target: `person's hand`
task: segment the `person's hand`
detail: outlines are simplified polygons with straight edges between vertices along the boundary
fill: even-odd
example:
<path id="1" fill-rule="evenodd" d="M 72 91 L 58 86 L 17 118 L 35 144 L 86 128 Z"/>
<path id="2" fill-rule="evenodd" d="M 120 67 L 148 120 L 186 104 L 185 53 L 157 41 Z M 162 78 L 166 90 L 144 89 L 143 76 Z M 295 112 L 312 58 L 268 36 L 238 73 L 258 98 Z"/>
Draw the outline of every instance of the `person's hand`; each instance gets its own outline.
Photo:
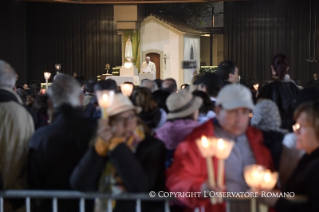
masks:
<path id="1" fill-rule="evenodd" d="M 219 187 L 217 186 L 213 187 L 209 185 L 208 181 L 206 181 L 202 184 L 201 189 L 201 190 L 202 195 L 205 191 L 207 193 L 212 191 L 217 192 L 223 192 L 225 189 L 224 185 L 223 187 Z"/>
<path id="2" fill-rule="evenodd" d="M 112 131 L 112 127 L 109 126 L 108 121 L 108 120 L 101 119 L 98 124 L 98 129 L 97 133 L 98 135 L 104 142 L 109 143 L 114 134 L 113 131 L 115 130 L 114 127 Z"/>

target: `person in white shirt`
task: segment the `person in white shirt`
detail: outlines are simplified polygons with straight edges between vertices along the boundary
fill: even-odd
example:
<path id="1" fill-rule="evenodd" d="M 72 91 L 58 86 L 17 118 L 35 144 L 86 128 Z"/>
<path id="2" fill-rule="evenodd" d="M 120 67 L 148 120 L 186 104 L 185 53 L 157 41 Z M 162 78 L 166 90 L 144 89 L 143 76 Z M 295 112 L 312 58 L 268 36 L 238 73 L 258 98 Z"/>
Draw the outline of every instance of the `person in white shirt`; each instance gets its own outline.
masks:
<path id="1" fill-rule="evenodd" d="M 150 57 L 147 56 L 145 59 L 145 63 L 144 61 L 141 67 L 141 72 L 144 73 L 156 73 L 156 67 L 154 63 L 150 61 Z"/>

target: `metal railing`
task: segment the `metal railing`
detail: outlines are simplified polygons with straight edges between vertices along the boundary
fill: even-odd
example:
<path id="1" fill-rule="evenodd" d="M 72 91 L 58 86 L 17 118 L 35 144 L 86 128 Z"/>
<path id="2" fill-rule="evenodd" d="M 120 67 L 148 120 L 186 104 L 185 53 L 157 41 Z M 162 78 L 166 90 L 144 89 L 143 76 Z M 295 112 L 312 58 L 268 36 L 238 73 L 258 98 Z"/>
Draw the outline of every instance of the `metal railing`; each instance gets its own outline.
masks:
<path id="1" fill-rule="evenodd" d="M 31 199 L 52 199 L 52 206 L 53 212 L 58 212 L 58 199 L 79 199 L 79 212 L 85 212 L 85 199 L 92 200 L 97 198 L 102 199 L 107 199 L 107 212 L 112 212 L 112 200 L 136 200 L 136 212 L 142 212 L 141 207 L 141 201 L 165 201 L 164 210 L 166 212 L 170 212 L 169 201 L 174 199 L 172 198 L 162 198 L 158 197 L 150 198 L 149 194 L 143 193 L 125 193 L 118 195 L 108 193 L 94 192 L 89 192 L 83 193 L 85 192 L 69 191 L 54 191 L 32 190 L 9 190 L 5 191 L 0 191 L 0 212 L 4 212 L 4 198 L 25 198 L 26 212 L 31 212 Z"/>
<path id="2" fill-rule="evenodd" d="M 55 191 L 33 190 L 8 190 L 6 191 L 0 191 L 0 212 L 4 212 L 4 198 L 10 198 L 17 199 L 21 198 L 25 199 L 26 212 L 31 212 L 31 199 L 52 199 L 52 206 L 53 212 L 58 212 L 58 199 L 79 199 L 79 212 L 85 212 L 85 200 L 93 200 L 97 198 L 107 200 L 107 212 L 112 212 L 112 200 L 136 200 L 136 212 L 142 212 L 141 205 L 141 201 L 164 201 L 164 212 L 170 212 L 170 202 L 176 198 L 170 197 L 160 197 L 156 195 L 155 197 L 150 197 L 150 194 L 146 193 L 123 193 L 119 195 L 109 194 L 111 193 L 91 192 L 85 192 L 71 191 Z M 223 198 L 226 203 L 226 212 L 231 212 L 230 207 L 231 202 L 243 202 L 250 203 L 251 208 L 251 212 L 264 211 L 268 211 L 268 207 L 264 205 L 261 205 L 258 203 L 256 198 L 240 198 Z M 297 203 L 303 203 L 308 200 L 303 196 L 296 196 L 294 198 L 290 198 L 289 200 Z"/>

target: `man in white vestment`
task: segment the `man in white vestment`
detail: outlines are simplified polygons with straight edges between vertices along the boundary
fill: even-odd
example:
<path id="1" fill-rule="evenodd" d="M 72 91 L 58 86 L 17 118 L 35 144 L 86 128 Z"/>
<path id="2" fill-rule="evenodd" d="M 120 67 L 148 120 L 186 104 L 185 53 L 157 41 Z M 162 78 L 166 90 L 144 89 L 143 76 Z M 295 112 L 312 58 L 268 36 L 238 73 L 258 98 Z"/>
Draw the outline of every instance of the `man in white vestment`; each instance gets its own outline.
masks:
<path id="1" fill-rule="evenodd" d="M 141 67 L 141 72 L 144 73 L 156 73 L 156 67 L 154 63 L 150 61 L 150 57 L 147 56 L 145 59 L 145 63 L 144 61 Z"/>

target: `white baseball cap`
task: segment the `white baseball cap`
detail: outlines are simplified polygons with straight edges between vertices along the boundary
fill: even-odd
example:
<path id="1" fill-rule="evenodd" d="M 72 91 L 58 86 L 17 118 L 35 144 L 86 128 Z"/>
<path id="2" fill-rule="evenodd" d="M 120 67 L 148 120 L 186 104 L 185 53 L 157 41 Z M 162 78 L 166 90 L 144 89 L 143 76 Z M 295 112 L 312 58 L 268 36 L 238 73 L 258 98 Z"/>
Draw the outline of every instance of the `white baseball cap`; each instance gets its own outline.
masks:
<path id="1" fill-rule="evenodd" d="M 226 110 L 231 110 L 239 108 L 247 108 L 252 110 L 254 107 L 251 91 L 246 87 L 242 85 L 236 84 L 231 84 L 224 86 L 220 91 L 216 99 L 216 105 L 219 105 Z"/>

